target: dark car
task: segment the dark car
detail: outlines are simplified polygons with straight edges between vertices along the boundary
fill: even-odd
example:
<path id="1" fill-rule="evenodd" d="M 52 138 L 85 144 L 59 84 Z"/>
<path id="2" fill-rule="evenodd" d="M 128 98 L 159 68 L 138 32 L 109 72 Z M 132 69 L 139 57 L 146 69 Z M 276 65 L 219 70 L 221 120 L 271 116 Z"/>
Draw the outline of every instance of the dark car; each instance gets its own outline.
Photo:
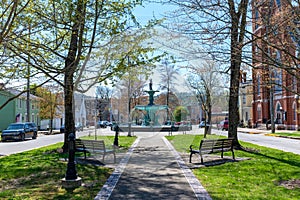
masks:
<path id="1" fill-rule="evenodd" d="M 60 128 L 60 133 L 64 133 L 65 131 L 65 126 L 63 124 Z"/>
<path id="2" fill-rule="evenodd" d="M 37 138 L 37 127 L 35 123 L 31 122 L 26 122 L 22 123 L 13 123 L 8 126 L 8 128 L 2 131 L 1 138 L 2 141 L 13 140 L 19 140 L 23 141 L 28 138 L 35 139 Z"/>
<path id="3" fill-rule="evenodd" d="M 224 130 L 228 131 L 228 129 L 229 125 L 228 120 L 225 120 L 221 121 L 218 125 L 218 129 L 221 129 L 223 131 Z"/>

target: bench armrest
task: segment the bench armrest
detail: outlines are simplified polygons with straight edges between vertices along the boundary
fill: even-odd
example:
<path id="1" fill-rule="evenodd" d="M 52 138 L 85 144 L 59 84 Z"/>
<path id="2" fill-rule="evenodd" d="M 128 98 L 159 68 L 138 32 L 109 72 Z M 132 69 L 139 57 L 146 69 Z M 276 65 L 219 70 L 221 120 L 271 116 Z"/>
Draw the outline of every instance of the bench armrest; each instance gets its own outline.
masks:
<path id="1" fill-rule="evenodd" d="M 189 149 L 191 150 L 189 151 L 193 151 L 193 149 L 194 145 L 190 145 Z"/>

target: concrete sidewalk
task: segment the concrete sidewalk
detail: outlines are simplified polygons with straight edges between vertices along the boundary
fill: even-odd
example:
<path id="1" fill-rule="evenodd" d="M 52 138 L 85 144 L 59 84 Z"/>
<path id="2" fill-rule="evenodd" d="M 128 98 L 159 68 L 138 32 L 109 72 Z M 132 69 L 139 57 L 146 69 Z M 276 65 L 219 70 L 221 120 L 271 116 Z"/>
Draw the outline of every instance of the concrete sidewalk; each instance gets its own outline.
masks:
<path id="1" fill-rule="evenodd" d="M 120 199 L 155 200 L 153 199 L 166 200 L 179 200 L 205 199 L 209 200 L 211 198 L 207 192 L 202 186 L 200 182 L 195 177 L 190 169 L 185 164 L 185 163 L 177 152 L 173 148 L 167 140 L 160 134 L 155 134 L 150 137 L 144 138 L 139 137 L 129 150 L 116 168 L 113 174 L 109 178 L 101 190 L 94 199 L 109 199 L 113 200 Z"/>

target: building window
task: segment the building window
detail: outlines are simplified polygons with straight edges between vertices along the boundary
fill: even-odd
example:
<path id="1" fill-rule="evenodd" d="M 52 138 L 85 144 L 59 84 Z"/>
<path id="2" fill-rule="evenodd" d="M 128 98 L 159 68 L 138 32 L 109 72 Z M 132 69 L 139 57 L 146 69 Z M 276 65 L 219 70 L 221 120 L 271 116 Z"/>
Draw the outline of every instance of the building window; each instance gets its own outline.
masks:
<path id="1" fill-rule="evenodd" d="M 281 93 L 282 91 L 282 71 L 279 66 L 277 70 L 276 68 L 274 71 L 275 85 L 275 93 Z M 281 64 L 281 55 L 280 51 L 276 51 L 276 65 L 280 66 Z"/>
<path id="2" fill-rule="evenodd" d="M 257 95 L 260 95 L 260 75 L 258 75 L 257 78 Z"/>
<path id="3" fill-rule="evenodd" d="M 296 102 L 294 102 L 292 107 L 293 113 L 293 120 L 296 121 L 297 113 Z"/>
<path id="4" fill-rule="evenodd" d="M 249 116 L 248 112 L 245 112 L 245 120 L 248 121 L 249 120 Z"/>
<path id="5" fill-rule="evenodd" d="M 299 60 L 300 56 L 300 48 L 298 44 L 295 54 L 295 58 L 296 56 L 297 60 Z M 300 65 L 299 62 L 297 62 L 298 64 L 296 64 L 296 68 L 299 68 L 300 66 L 298 65 Z M 297 41 L 297 40 L 296 39 L 296 41 Z"/>
<path id="6" fill-rule="evenodd" d="M 258 21 L 259 17 L 259 13 L 258 8 L 255 8 L 255 28 L 256 30 L 259 26 Z"/>
<path id="7" fill-rule="evenodd" d="M 18 102 L 19 102 L 19 108 L 22 108 L 22 100 L 20 98 Z"/>
<path id="8" fill-rule="evenodd" d="M 295 93 L 297 90 L 297 78 L 294 74 L 293 79 L 293 87 L 292 89 Z"/>
<path id="9" fill-rule="evenodd" d="M 272 28 L 272 30 L 274 35 L 278 35 L 279 28 L 278 25 L 274 25 Z"/>
<path id="10" fill-rule="evenodd" d="M 276 3 L 279 10 L 281 10 L 281 1 L 280 0 L 276 0 Z"/>
<path id="11" fill-rule="evenodd" d="M 246 94 L 242 94 L 242 103 L 245 104 L 246 104 Z"/>
<path id="12" fill-rule="evenodd" d="M 275 70 L 274 74 L 275 82 L 275 93 L 281 93 L 282 91 L 282 70 L 280 69 L 276 70 Z"/>
<path id="13" fill-rule="evenodd" d="M 32 117 L 31 122 L 35 122 L 35 117 L 34 113 L 32 113 Z M 29 121 L 30 121 L 30 120 L 29 119 Z"/>
<path id="14" fill-rule="evenodd" d="M 259 104 L 257 108 L 257 115 L 258 119 L 262 119 L 261 106 L 261 104 Z"/>
<path id="15" fill-rule="evenodd" d="M 35 106 L 33 101 L 31 105 L 33 111 L 34 108 L 35 110 Z"/>

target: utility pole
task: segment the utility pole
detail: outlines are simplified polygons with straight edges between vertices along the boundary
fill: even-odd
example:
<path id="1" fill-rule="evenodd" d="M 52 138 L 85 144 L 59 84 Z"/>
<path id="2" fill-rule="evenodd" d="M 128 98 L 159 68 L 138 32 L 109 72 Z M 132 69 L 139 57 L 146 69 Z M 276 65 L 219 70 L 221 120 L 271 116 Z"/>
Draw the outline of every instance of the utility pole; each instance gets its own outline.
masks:
<path id="1" fill-rule="evenodd" d="M 131 78 L 130 75 L 128 80 L 129 80 L 128 84 L 129 82 L 128 89 L 128 136 L 131 136 L 131 122 L 130 118 L 131 104 Z M 128 67 L 130 67 L 130 63 L 129 56 L 127 57 L 128 61 Z M 130 73 L 130 69 L 128 72 Z"/>
<path id="2" fill-rule="evenodd" d="M 27 72 L 27 91 L 26 106 L 27 112 L 26 121 L 29 122 L 30 122 L 30 64 L 29 66 L 30 57 L 28 56 Z M 31 27 L 29 22 L 29 40 L 30 42 Z"/>
<path id="3" fill-rule="evenodd" d="M 275 129 L 274 114 L 274 98 L 273 81 L 273 72 L 272 68 L 269 63 L 268 66 L 269 64 L 268 70 L 269 68 L 269 73 L 270 91 L 270 108 L 271 132 L 274 133 L 275 133 Z M 269 8 L 267 18 L 266 34 L 267 44 L 268 45 L 267 49 L 268 59 L 270 59 L 271 54 L 269 44 L 269 33 L 270 19 L 272 10 L 273 9 L 269 9 L 272 8 L 271 5 Z M 269 5 L 273 4 L 272 3 L 272 0 L 270 0 Z"/>

